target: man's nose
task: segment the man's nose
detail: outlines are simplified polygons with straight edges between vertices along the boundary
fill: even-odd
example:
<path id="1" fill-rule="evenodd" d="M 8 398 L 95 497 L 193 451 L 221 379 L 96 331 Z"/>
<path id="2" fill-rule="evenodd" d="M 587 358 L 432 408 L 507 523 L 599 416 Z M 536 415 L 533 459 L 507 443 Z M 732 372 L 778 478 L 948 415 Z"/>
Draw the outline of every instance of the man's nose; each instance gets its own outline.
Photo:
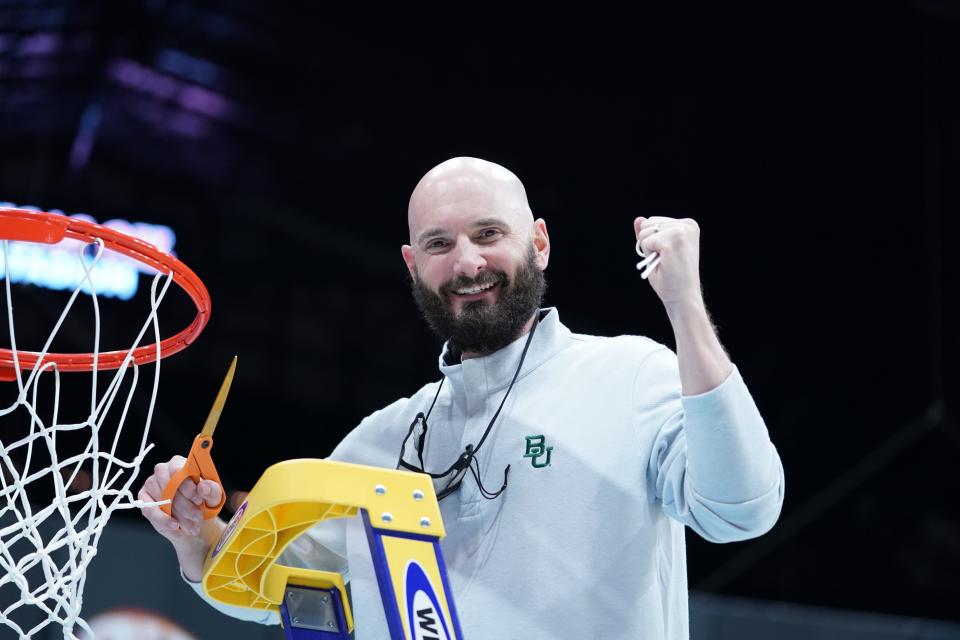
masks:
<path id="1" fill-rule="evenodd" d="M 467 241 L 462 242 L 458 242 L 455 249 L 454 264 L 453 262 L 454 275 L 474 278 L 478 273 L 486 268 L 486 261 L 478 247 L 474 243 Z"/>

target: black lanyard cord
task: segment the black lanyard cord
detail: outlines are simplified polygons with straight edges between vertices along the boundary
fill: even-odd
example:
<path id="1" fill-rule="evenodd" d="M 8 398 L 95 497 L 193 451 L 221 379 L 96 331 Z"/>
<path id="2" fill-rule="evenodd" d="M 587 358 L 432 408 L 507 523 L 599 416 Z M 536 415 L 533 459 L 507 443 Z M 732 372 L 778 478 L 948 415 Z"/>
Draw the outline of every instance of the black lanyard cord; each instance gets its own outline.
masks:
<path id="1" fill-rule="evenodd" d="M 445 380 L 445 375 L 440 381 L 437 390 L 426 415 L 421 412 L 418 413 L 409 428 L 408 433 L 401 445 L 401 453 L 398 461 L 397 468 L 403 467 L 409 470 L 423 473 L 427 473 L 432 477 L 441 477 L 446 474 L 430 474 L 424 470 L 423 454 L 427 429 L 427 418 L 431 413 L 436 403 Z M 407 443 L 412 435 L 418 422 L 422 422 L 423 426 L 423 431 L 420 435 L 419 439 L 414 444 L 420 464 L 419 469 L 403 460 L 403 452 Z"/>
<path id="2" fill-rule="evenodd" d="M 491 492 L 485 488 L 480 477 L 479 466 L 479 462 L 476 458 L 472 458 L 472 463 L 470 467 L 471 472 L 483 497 L 489 500 L 492 500 L 498 497 L 507 487 L 510 468 L 509 463 L 504 470 L 504 479 L 501 488 L 495 492 Z"/>
<path id="3" fill-rule="evenodd" d="M 479 442 L 473 450 L 474 455 L 478 452 L 488 436 L 498 417 L 505 404 L 506 400 L 519 376 L 534 334 L 539 323 L 540 311 L 538 306 L 534 316 L 534 321 L 523 349 L 521 355 L 517 368 L 508 388 L 498 408 L 489 423 Z"/>
<path id="4" fill-rule="evenodd" d="M 517 368 L 504 396 L 476 446 L 467 445 L 464 451 L 447 471 L 437 474 L 426 471 L 423 459 L 423 455 L 428 427 L 428 419 L 437 401 L 446 378 L 441 379 L 436 393 L 425 416 L 422 412 L 417 414 L 401 446 L 401 452 L 398 462 L 397 468 L 403 467 L 409 470 L 424 473 L 435 479 L 444 477 L 454 471 L 463 472 L 466 468 L 471 472 L 484 498 L 492 500 L 499 496 L 507 487 L 510 464 L 505 468 L 503 485 L 495 492 L 491 492 L 483 486 L 480 476 L 479 463 L 476 456 L 492 430 L 519 376 L 535 332 L 539 324 L 541 311 L 538 306 L 534 315 L 534 321 L 522 351 Z M 403 452 L 408 441 L 413 433 L 418 422 L 422 422 L 423 430 L 415 444 L 420 465 L 419 469 L 403 460 Z M 455 484 L 459 486 L 459 481 Z"/>

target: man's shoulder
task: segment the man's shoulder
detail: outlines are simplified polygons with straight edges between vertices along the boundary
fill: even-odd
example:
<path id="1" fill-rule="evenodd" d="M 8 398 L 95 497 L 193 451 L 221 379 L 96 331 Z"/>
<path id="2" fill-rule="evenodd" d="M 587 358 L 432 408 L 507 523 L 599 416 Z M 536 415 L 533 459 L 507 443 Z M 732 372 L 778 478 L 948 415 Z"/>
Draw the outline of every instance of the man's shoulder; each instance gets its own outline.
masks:
<path id="1" fill-rule="evenodd" d="M 358 428 L 368 425 L 385 424 L 392 425 L 401 422 L 406 418 L 406 429 L 419 411 L 426 413 L 432 400 L 437 392 L 441 381 L 434 381 L 424 385 L 409 397 L 401 397 L 388 405 L 369 414 L 360 424 Z"/>
<path id="2" fill-rule="evenodd" d="M 570 333 L 571 346 L 579 351 L 600 357 L 609 358 L 628 358 L 634 362 L 638 362 L 655 353 L 663 352 L 659 355 L 669 356 L 673 354 L 672 350 L 663 344 L 645 336 L 627 334 L 615 336 L 604 336 L 576 333 Z"/>
<path id="3" fill-rule="evenodd" d="M 409 430 L 410 425 L 419 411 L 426 412 L 440 382 L 436 381 L 426 384 L 409 397 L 403 397 L 368 415 L 344 438 L 331 455 L 332 459 L 386 467 L 388 462 L 395 464 L 400 445 Z"/>

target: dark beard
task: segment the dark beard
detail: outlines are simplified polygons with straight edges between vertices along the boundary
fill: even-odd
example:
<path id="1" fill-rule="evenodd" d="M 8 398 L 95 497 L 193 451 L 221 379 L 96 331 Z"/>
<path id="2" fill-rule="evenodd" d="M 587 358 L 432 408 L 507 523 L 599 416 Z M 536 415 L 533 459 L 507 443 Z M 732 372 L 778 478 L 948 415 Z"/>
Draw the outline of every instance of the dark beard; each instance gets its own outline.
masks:
<path id="1" fill-rule="evenodd" d="M 417 278 L 412 278 L 412 292 L 416 303 L 433 332 L 443 341 L 449 340 L 451 352 L 458 354 L 465 352 L 488 354 L 500 349 L 514 341 L 541 303 L 546 289 L 546 279 L 536 260 L 536 253 L 531 243 L 526 261 L 519 266 L 512 282 L 505 272 L 496 270 L 482 271 L 473 279 L 460 276 L 441 285 L 439 295 L 433 292 Z M 454 316 L 449 300 L 452 290 L 477 285 L 494 284 L 500 284 L 499 301 L 493 304 L 483 300 L 472 301 L 463 305 L 460 316 Z"/>

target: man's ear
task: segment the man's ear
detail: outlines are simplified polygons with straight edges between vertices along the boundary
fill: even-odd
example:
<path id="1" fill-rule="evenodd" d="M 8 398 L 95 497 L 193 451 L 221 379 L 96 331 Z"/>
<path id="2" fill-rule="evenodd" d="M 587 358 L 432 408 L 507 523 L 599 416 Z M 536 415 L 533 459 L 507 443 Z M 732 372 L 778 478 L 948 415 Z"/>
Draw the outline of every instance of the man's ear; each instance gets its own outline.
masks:
<path id="1" fill-rule="evenodd" d="M 535 221 L 534 225 L 533 240 L 534 246 L 537 252 L 538 263 L 542 271 L 545 270 L 549 261 L 550 249 L 550 241 L 545 220 L 541 218 Z"/>
<path id="2" fill-rule="evenodd" d="M 407 267 L 411 277 L 412 278 L 416 279 L 416 266 L 413 248 L 409 245 L 402 245 L 401 249 L 402 257 Z"/>

